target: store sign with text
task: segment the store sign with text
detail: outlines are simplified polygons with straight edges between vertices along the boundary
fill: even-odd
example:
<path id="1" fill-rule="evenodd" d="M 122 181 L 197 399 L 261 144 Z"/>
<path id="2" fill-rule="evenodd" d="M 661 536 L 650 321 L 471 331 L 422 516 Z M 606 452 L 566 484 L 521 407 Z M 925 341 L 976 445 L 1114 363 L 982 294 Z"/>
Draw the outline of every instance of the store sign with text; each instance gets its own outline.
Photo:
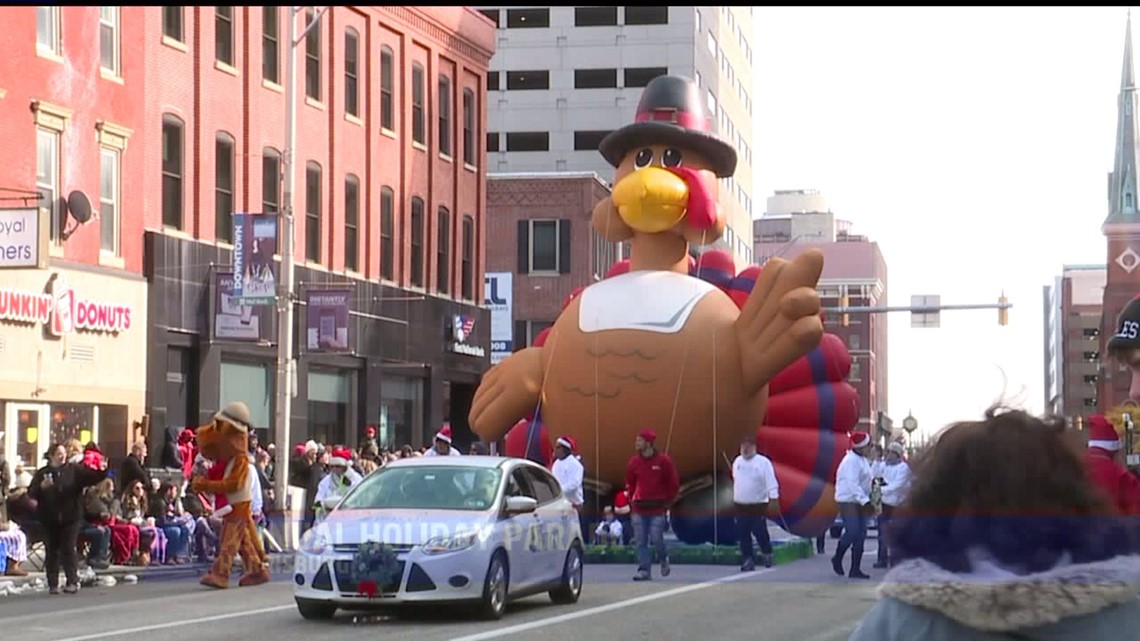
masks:
<path id="1" fill-rule="evenodd" d="M 452 315 L 450 352 L 481 358 L 486 357 L 486 351 L 483 347 L 468 343 L 468 339 L 472 335 L 476 320 L 474 316 L 464 315 Z"/>
<path id="2" fill-rule="evenodd" d="M 0 321 L 47 326 L 53 335 L 62 336 L 81 331 L 115 334 L 131 329 L 131 307 L 128 305 L 81 297 L 61 279 L 58 275 L 51 283 L 49 294 L 0 287 Z"/>
<path id="3" fill-rule="evenodd" d="M 23 208 L 0 209 L 0 268 L 37 267 L 41 256 L 41 246 L 39 209 L 34 207 Z"/>

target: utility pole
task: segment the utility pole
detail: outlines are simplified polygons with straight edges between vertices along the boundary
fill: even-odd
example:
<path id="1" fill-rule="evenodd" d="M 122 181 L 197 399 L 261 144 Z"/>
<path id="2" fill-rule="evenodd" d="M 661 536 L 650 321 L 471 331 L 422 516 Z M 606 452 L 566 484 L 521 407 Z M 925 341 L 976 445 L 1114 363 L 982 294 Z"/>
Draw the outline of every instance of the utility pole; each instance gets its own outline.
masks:
<path id="1" fill-rule="evenodd" d="M 279 450 L 274 488 L 278 506 L 285 515 L 285 547 L 293 547 L 291 521 L 292 507 L 289 503 L 289 458 L 292 451 L 290 429 L 294 365 L 293 357 L 295 268 L 294 264 L 295 224 L 293 211 L 294 165 L 296 138 L 297 81 L 296 48 L 313 28 L 319 25 L 327 6 L 297 35 L 296 22 L 301 7 L 289 6 L 287 10 L 286 73 L 284 92 L 286 99 L 286 123 L 285 142 L 282 154 L 282 204 L 281 211 L 282 229 L 281 270 L 277 298 L 277 343 L 275 423 L 274 440 Z"/>

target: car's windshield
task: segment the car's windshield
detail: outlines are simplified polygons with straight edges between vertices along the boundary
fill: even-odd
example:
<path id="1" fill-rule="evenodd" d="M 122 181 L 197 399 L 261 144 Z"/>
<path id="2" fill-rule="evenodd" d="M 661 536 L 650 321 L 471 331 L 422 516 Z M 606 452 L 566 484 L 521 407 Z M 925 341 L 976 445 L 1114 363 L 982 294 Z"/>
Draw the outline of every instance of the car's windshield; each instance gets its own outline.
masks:
<path id="1" fill-rule="evenodd" d="M 494 504 L 497 497 L 502 474 L 500 469 L 456 466 L 415 466 L 406 467 L 382 468 L 359 483 L 340 505 L 339 509 L 435 509 L 480 511 L 490 509 Z"/>

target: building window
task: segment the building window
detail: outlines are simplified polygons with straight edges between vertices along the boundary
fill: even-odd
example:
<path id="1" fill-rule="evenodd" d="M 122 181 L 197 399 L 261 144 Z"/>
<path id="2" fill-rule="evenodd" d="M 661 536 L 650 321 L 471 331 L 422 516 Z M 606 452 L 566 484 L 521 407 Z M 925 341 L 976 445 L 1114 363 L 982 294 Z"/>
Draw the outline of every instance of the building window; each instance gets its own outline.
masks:
<path id="1" fill-rule="evenodd" d="M 441 206 L 438 210 L 437 221 L 437 289 L 439 293 L 446 294 L 450 293 L 450 272 L 451 224 L 450 213 L 447 208 Z"/>
<path id="2" fill-rule="evenodd" d="M 220 132 L 216 136 L 215 155 L 215 204 L 216 228 L 215 235 L 218 240 L 223 240 L 228 243 L 233 243 L 234 178 L 235 170 L 235 145 L 234 140 L 228 133 Z"/>
<path id="3" fill-rule="evenodd" d="M 501 137 L 499 132 L 486 132 L 486 146 L 488 152 L 496 152 L 500 151 L 500 139 Z"/>
<path id="4" fill-rule="evenodd" d="M 115 256 L 119 255 L 119 226 L 120 172 L 120 152 L 114 149 L 102 148 L 100 152 L 100 206 L 99 213 L 100 223 L 101 251 Z"/>
<path id="5" fill-rule="evenodd" d="M 570 261 L 570 219 L 533 219 L 518 221 L 518 272 L 523 273 L 569 273 Z"/>
<path id="6" fill-rule="evenodd" d="M 425 85 L 424 68 L 417 62 L 412 68 L 412 134 L 413 142 L 426 146 L 425 113 Z"/>
<path id="7" fill-rule="evenodd" d="M 274 84 L 279 84 L 280 80 L 279 28 L 279 6 L 265 6 L 263 10 L 263 35 L 262 39 L 263 55 L 263 79 Z"/>
<path id="8" fill-rule="evenodd" d="M 36 6 L 36 41 L 38 49 L 55 54 L 60 54 L 60 6 Z"/>
<path id="9" fill-rule="evenodd" d="M 486 76 L 487 82 L 487 91 L 500 90 L 500 72 L 496 71 L 489 71 Z"/>
<path id="10" fill-rule="evenodd" d="M 651 80 L 659 76 L 668 75 L 668 69 L 664 67 L 652 67 L 650 68 L 628 68 L 624 69 L 624 87 L 630 88 L 647 86 Z"/>
<path id="11" fill-rule="evenodd" d="M 1093 327 L 1087 327 L 1082 329 L 1082 335 L 1086 338 L 1095 338 L 1099 337 L 1100 333 L 1099 328 Z"/>
<path id="12" fill-rule="evenodd" d="M 857 350 L 861 349 L 861 335 L 853 333 L 848 336 L 848 346 L 850 350 Z"/>
<path id="13" fill-rule="evenodd" d="M 546 28 L 550 26 L 550 13 L 549 8 L 534 8 L 530 9 L 507 9 L 507 29 L 533 28 Z"/>
<path id="14" fill-rule="evenodd" d="M 550 88 L 550 72 L 547 70 L 533 70 L 529 71 L 506 71 L 507 85 L 507 90 L 545 90 Z"/>
<path id="15" fill-rule="evenodd" d="M 1083 357 L 1086 362 L 1095 362 L 1099 361 L 1099 351 L 1087 351 L 1083 353 Z"/>
<path id="16" fill-rule="evenodd" d="M 411 214 L 410 218 L 411 232 L 410 236 L 411 264 L 410 285 L 417 287 L 424 287 L 424 201 L 418 197 L 413 197 L 411 201 Z"/>
<path id="17" fill-rule="evenodd" d="M 549 132 L 508 132 L 506 135 L 506 151 L 511 152 L 534 151 L 549 151 Z"/>
<path id="18" fill-rule="evenodd" d="M 162 9 L 163 31 L 163 36 L 179 42 L 184 42 L 183 11 L 184 7 L 180 6 L 164 6 Z"/>
<path id="19" fill-rule="evenodd" d="M 601 140 L 611 132 L 607 131 L 598 131 L 574 131 L 574 150 L 579 151 L 597 151 L 599 147 Z"/>
<path id="20" fill-rule="evenodd" d="M 263 202 L 262 209 L 263 213 L 277 213 L 280 207 L 281 169 L 281 158 L 279 152 L 274 149 L 266 147 L 263 151 L 262 172 L 263 170 L 262 182 Z"/>
<path id="21" fill-rule="evenodd" d="M 493 22 L 496 28 L 500 28 L 500 9 L 480 9 L 479 12 Z"/>
<path id="22" fill-rule="evenodd" d="M 394 193 L 392 189 L 386 186 L 381 189 L 381 213 L 380 246 L 381 278 L 388 281 L 395 281 L 394 240 L 395 223 L 394 218 Z"/>
<path id="23" fill-rule="evenodd" d="M 42 209 L 46 209 L 50 222 L 50 237 L 52 241 L 59 241 L 62 234 L 62 213 L 59 204 L 60 183 L 59 170 L 60 164 L 59 152 L 60 139 L 59 133 L 41 128 L 37 130 L 37 162 L 36 185 L 40 196 L 39 205 Z"/>
<path id="24" fill-rule="evenodd" d="M 181 120 L 171 115 L 164 115 L 162 127 L 162 197 L 163 225 L 182 230 L 183 222 L 183 175 L 184 171 L 183 138 L 184 126 Z"/>
<path id="25" fill-rule="evenodd" d="M 234 66 L 234 29 L 233 6 L 216 6 L 215 11 L 215 57 L 217 61 L 230 67 Z"/>
<path id="26" fill-rule="evenodd" d="M 851 363 L 851 367 L 849 376 L 849 380 L 854 382 L 861 381 L 861 363 L 854 361 Z"/>
<path id="27" fill-rule="evenodd" d="M 575 69 L 575 89 L 613 88 L 617 87 L 618 70 L 616 69 Z"/>
<path id="28" fill-rule="evenodd" d="M 309 8 L 306 15 L 306 28 L 315 21 L 319 23 L 310 29 L 305 37 L 306 59 L 306 96 L 318 102 L 322 99 L 321 80 L 322 38 L 320 21 L 314 10 Z"/>
<path id="29" fill-rule="evenodd" d="M 702 29 L 702 17 L 699 8 L 695 12 L 695 30 L 698 34 Z"/>
<path id="30" fill-rule="evenodd" d="M 300 438 L 310 438 L 323 443 L 342 443 L 354 438 L 354 430 L 349 427 L 357 424 L 358 405 L 356 390 L 356 373 L 350 370 L 321 370 L 316 367 L 310 367 L 307 378 L 308 390 L 307 399 L 308 419 L 308 433 Z"/>
<path id="31" fill-rule="evenodd" d="M 474 239 L 475 229 L 474 218 L 470 215 L 465 215 L 462 224 L 462 254 L 461 277 L 462 299 L 469 300 L 474 300 Z"/>
<path id="32" fill-rule="evenodd" d="M 452 127 L 451 116 L 451 83 L 448 77 L 440 75 L 438 83 L 438 135 L 439 153 L 449 158 L 452 154 L 451 131 Z"/>
<path id="33" fill-rule="evenodd" d="M 354 29 L 348 28 L 345 34 L 345 60 L 344 64 L 345 82 L 345 110 L 348 115 L 359 116 L 358 94 L 359 89 L 358 82 L 358 34 Z"/>
<path id="34" fill-rule="evenodd" d="M 463 160 L 466 165 L 472 166 L 476 165 L 475 158 L 476 154 L 475 143 L 475 101 L 474 92 L 469 89 L 464 89 L 463 96 Z"/>
<path id="35" fill-rule="evenodd" d="M 719 48 L 717 40 L 711 31 L 707 35 L 707 47 L 708 51 L 712 56 L 715 61 L 718 54 Z"/>
<path id="36" fill-rule="evenodd" d="M 274 369 L 268 364 L 222 361 L 219 370 L 219 387 L 220 397 L 224 399 L 241 399 L 249 409 L 251 426 L 256 429 L 270 427 L 273 397 Z"/>
<path id="37" fill-rule="evenodd" d="M 1095 408 L 1097 405 L 1097 401 L 1095 397 L 1093 398 L 1087 398 L 1083 399 L 1083 403 L 1084 407 L 1089 408 Z"/>
<path id="38" fill-rule="evenodd" d="M 618 10 L 617 6 L 607 7 L 575 7 L 575 27 L 616 26 L 618 23 Z"/>
<path id="39" fill-rule="evenodd" d="M 380 116 L 381 120 L 381 128 L 388 131 L 394 131 L 394 66 L 394 55 L 392 49 L 384 45 L 381 50 L 380 66 L 381 110 Z"/>
<path id="40" fill-rule="evenodd" d="M 360 208 L 359 189 L 359 179 L 351 174 L 346 177 L 345 184 L 345 202 L 344 206 L 345 218 L 345 255 L 344 262 L 346 270 L 359 271 L 359 213 Z"/>
<path id="41" fill-rule="evenodd" d="M 1083 380 L 1084 384 L 1096 384 L 1098 381 L 1098 375 L 1093 374 L 1091 375 L 1084 375 Z"/>
<path id="42" fill-rule="evenodd" d="M 322 206 L 321 183 L 322 169 L 318 163 L 310 161 L 307 165 L 306 172 L 306 195 L 305 254 L 306 260 L 321 263 L 321 226 Z"/>
<path id="43" fill-rule="evenodd" d="M 100 62 L 101 68 L 116 75 L 120 75 L 120 51 L 119 24 L 120 8 L 116 6 L 100 6 Z"/>
<path id="44" fill-rule="evenodd" d="M 531 346 L 540 334 L 547 329 L 553 326 L 553 322 L 547 321 L 518 321 L 522 325 L 520 334 L 527 340 L 523 345 L 515 345 L 516 350 Z"/>
<path id="45" fill-rule="evenodd" d="M 668 6 L 654 5 L 656 6 L 625 6 L 625 25 L 663 25 L 668 24 Z"/>

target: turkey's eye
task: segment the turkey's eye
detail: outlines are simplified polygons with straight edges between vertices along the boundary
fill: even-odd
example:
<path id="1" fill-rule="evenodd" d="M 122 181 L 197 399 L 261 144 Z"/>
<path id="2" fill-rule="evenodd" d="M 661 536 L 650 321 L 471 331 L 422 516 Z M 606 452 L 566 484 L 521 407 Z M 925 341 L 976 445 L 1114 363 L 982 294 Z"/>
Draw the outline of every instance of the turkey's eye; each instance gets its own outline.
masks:
<path id="1" fill-rule="evenodd" d="M 681 165 L 682 161 L 682 154 L 679 150 L 672 148 L 667 148 L 662 155 L 662 162 L 665 167 L 677 167 Z"/>
<path id="2" fill-rule="evenodd" d="M 646 167 L 652 162 L 653 156 L 653 151 L 649 148 L 642 148 L 637 154 L 635 158 L 635 168 L 640 169 Z"/>

